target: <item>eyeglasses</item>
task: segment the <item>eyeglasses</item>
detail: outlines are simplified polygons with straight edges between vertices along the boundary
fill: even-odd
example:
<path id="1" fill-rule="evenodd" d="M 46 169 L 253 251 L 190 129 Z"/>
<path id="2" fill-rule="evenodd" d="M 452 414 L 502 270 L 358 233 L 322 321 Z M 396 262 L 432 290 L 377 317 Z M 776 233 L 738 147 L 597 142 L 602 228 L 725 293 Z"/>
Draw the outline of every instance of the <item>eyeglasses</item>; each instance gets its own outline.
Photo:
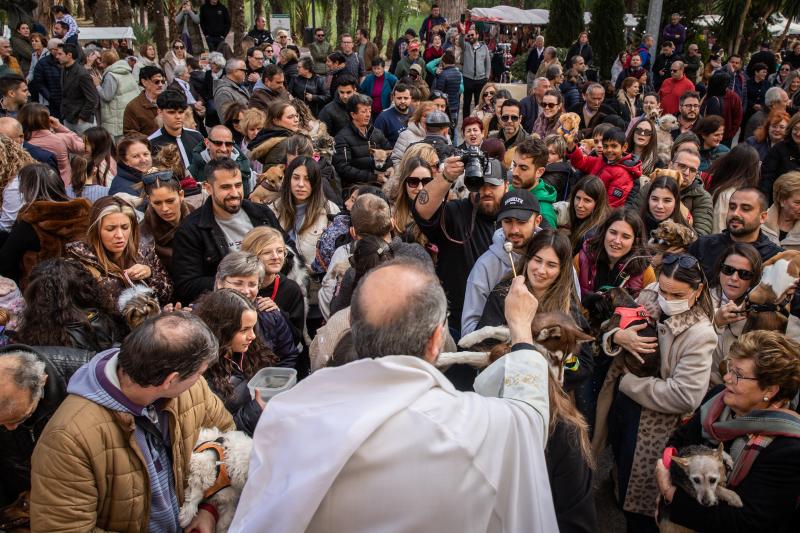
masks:
<path id="1" fill-rule="evenodd" d="M 542 105 L 542 107 L 549 109 L 551 109 L 555 108 L 560 104 L 556 103 L 548 102 L 543 102 Z"/>
<path id="2" fill-rule="evenodd" d="M 423 178 L 415 177 L 408 177 L 405 181 L 406 185 L 412 188 L 416 188 L 420 186 L 420 183 L 424 187 L 433 181 L 432 177 Z"/>
<path id="3" fill-rule="evenodd" d="M 273 49 L 265 49 L 265 53 L 270 54 L 274 53 L 273 52 Z"/>
<path id="4" fill-rule="evenodd" d="M 682 107 L 683 107 L 691 109 L 699 109 L 700 105 L 698 104 L 682 104 L 681 108 Z"/>
<path id="5" fill-rule="evenodd" d="M 721 268 L 721 273 L 727 276 L 733 276 L 735 272 L 739 277 L 742 281 L 748 281 L 753 278 L 754 272 L 749 270 L 743 269 L 737 269 L 732 266 L 727 264 L 723 264 Z"/>
<path id="6" fill-rule="evenodd" d="M 516 115 L 502 115 L 500 119 L 504 122 L 516 122 L 520 120 L 520 116 Z"/>
<path id="7" fill-rule="evenodd" d="M 672 253 L 665 255 L 662 261 L 662 265 L 671 265 L 677 263 L 679 267 L 689 269 L 695 267 L 698 263 L 698 259 L 691 255 L 687 254 L 677 254 Z"/>
<path id="8" fill-rule="evenodd" d="M 493 97 L 496 93 L 495 91 L 487 91 L 485 94 L 485 96 Z"/>
<path id="9" fill-rule="evenodd" d="M 158 85 L 163 85 L 165 84 L 165 80 L 163 79 L 151 79 L 150 82 L 155 84 Z"/>
<path id="10" fill-rule="evenodd" d="M 752 377 L 747 377 L 743 376 L 733 367 L 733 363 L 731 359 L 724 359 L 725 367 L 725 375 L 731 374 L 734 378 L 734 385 L 738 385 L 740 380 L 745 380 L 758 381 L 758 378 Z"/>
<path id="11" fill-rule="evenodd" d="M 157 182 L 167 182 L 173 180 L 177 180 L 172 171 L 161 171 L 148 174 L 142 175 L 142 183 L 145 185 L 152 185 Z"/>
<path id="12" fill-rule="evenodd" d="M 172 49 L 180 50 L 186 48 L 182 45 L 177 45 L 172 47 L 174 48 Z"/>
<path id="13" fill-rule="evenodd" d="M 214 145 L 218 147 L 223 145 L 227 147 L 232 147 L 236 144 L 232 141 L 228 141 L 214 140 L 209 138 L 208 141 Z"/>
<path id="14" fill-rule="evenodd" d="M 675 161 L 675 166 L 683 173 L 687 172 L 692 175 L 696 174 L 698 172 L 698 168 L 694 167 L 691 167 L 682 163 L 676 162 Z"/>
<path id="15" fill-rule="evenodd" d="M 265 252 L 258 254 L 261 256 L 283 258 L 286 254 L 286 250 L 283 248 L 277 248 L 279 249 L 263 251 Z"/>
<path id="16" fill-rule="evenodd" d="M 260 60 L 263 61 L 265 59 L 264 56 L 252 56 L 252 58 L 256 60 Z"/>
<path id="17" fill-rule="evenodd" d="M 648 130 L 640 128 L 635 128 L 634 133 L 635 135 L 646 136 L 652 136 L 653 132 L 652 130 Z"/>

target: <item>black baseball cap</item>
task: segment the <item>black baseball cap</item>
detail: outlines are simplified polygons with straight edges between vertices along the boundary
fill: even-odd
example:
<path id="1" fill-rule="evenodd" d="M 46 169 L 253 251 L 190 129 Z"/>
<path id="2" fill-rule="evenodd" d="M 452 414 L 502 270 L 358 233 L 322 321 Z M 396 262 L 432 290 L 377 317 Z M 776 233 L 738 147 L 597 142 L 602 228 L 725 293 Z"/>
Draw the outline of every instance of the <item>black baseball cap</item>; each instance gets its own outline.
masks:
<path id="1" fill-rule="evenodd" d="M 500 221 L 507 218 L 511 218 L 523 221 L 529 220 L 532 215 L 540 213 L 540 206 L 536 197 L 529 191 L 524 189 L 508 191 L 503 197 L 501 201 L 500 211 L 497 216 L 497 220 Z"/>
<path id="2" fill-rule="evenodd" d="M 484 183 L 490 184 L 495 186 L 504 185 L 506 182 L 506 177 L 501 162 L 498 160 L 493 158 L 489 158 L 487 168 L 483 178 Z"/>

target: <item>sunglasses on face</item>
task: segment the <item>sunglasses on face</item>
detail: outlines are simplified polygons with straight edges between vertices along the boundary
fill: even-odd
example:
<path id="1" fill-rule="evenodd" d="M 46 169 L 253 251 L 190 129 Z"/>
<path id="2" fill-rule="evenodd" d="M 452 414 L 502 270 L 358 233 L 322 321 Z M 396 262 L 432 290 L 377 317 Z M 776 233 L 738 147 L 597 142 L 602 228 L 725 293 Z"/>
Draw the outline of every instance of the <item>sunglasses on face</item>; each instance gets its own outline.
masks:
<path id="1" fill-rule="evenodd" d="M 637 135 L 644 136 L 651 136 L 653 132 L 651 131 L 653 130 L 648 130 L 640 128 L 636 128 L 633 132 Z"/>
<path id="2" fill-rule="evenodd" d="M 405 182 L 408 187 L 415 188 L 419 187 L 421 183 L 423 187 L 427 185 L 433 181 L 432 177 L 423 178 L 413 177 L 408 177 Z"/>
<path id="3" fill-rule="evenodd" d="M 487 91 L 485 94 L 486 97 L 492 97 L 496 94 L 495 91 Z"/>
<path id="4" fill-rule="evenodd" d="M 142 175 L 142 183 L 145 185 L 152 185 L 157 182 L 167 182 L 176 179 L 174 175 L 171 171 L 163 171 Z"/>
<path id="5" fill-rule="evenodd" d="M 542 105 L 544 108 L 551 109 L 555 108 L 560 104 L 556 103 L 548 102 L 543 102 Z"/>
<path id="6" fill-rule="evenodd" d="M 270 54 L 274 53 L 273 52 L 273 49 L 265 49 L 265 53 Z"/>
<path id="7" fill-rule="evenodd" d="M 680 72 L 680 70 L 676 69 L 671 69 L 671 72 L 674 73 Z"/>
<path id="8" fill-rule="evenodd" d="M 181 50 L 186 48 L 182 45 L 177 45 L 172 47 L 174 48 L 172 49 Z"/>
<path id="9" fill-rule="evenodd" d="M 520 117 L 521 116 L 515 115 L 501 115 L 501 120 L 505 122 L 515 122 L 519 121 Z"/>
<path id="10" fill-rule="evenodd" d="M 149 81 L 157 85 L 163 85 L 165 84 L 165 80 L 161 79 L 154 79 Z"/>
<path id="11" fill-rule="evenodd" d="M 733 276 L 735 272 L 739 277 L 742 281 L 748 281 L 752 279 L 754 274 L 752 271 L 744 269 L 737 269 L 732 266 L 727 264 L 723 264 L 721 268 L 721 273 L 727 276 Z"/>
<path id="12" fill-rule="evenodd" d="M 221 146 L 232 147 L 236 144 L 232 141 L 228 141 L 214 140 L 209 138 L 208 140 L 215 146 L 219 147 Z"/>

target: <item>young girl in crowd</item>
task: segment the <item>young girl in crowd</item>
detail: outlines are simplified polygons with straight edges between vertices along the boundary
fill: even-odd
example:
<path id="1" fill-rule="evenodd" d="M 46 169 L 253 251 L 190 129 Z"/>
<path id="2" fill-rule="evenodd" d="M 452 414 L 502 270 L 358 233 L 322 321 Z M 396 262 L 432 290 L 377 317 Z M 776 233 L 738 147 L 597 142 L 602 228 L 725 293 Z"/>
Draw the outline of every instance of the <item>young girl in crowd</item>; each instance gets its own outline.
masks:
<path id="1" fill-rule="evenodd" d="M 305 297 L 303 291 L 297 282 L 281 274 L 287 255 L 287 248 L 283 239 L 281 232 L 271 227 L 263 226 L 255 228 L 248 233 L 242 242 L 241 250 L 256 255 L 264 267 L 265 275 L 258 292 L 257 304 L 265 310 L 280 309 L 292 329 L 293 337 L 297 343 L 302 342 L 306 311 L 305 306 Z"/>
<path id="2" fill-rule="evenodd" d="M 110 186 L 112 180 L 117 173 L 117 165 L 116 161 L 117 153 L 114 140 L 109 132 L 101 127 L 94 127 L 87 129 L 84 133 L 85 156 L 92 162 L 93 167 L 97 169 L 96 174 L 96 184 L 102 186 L 106 187 Z"/>
<path id="3" fill-rule="evenodd" d="M 184 200 L 184 192 L 179 182 L 172 171 L 167 170 L 144 175 L 142 179 L 143 193 L 147 201 L 147 206 L 141 226 L 141 238 L 143 243 L 153 243 L 155 251 L 164 267 L 169 269 L 172 262 L 172 241 L 182 220 L 195 209 Z"/>
<path id="4" fill-rule="evenodd" d="M 642 175 L 649 177 L 656 168 L 663 168 L 663 163 L 659 160 L 658 155 L 657 127 L 654 119 L 645 116 L 632 120 L 629 128 L 626 141 L 631 153 L 640 159 L 642 164 Z"/>
<path id="5" fill-rule="evenodd" d="M 65 189 L 67 194 L 70 198 L 84 198 L 92 202 L 100 198 L 108 195 L 109 187 L 99 184 L 99 179 L 97 175 L 97 168 L 91 160 L 83 156 L 75 155 L 72 159 L 70 163 L 72 171 L 71 182 Z"/>
<path id="6" fill-rule="evenodd" d="M 605 221 L 610 212 L 607 200 L 607 194 L 604 185 L 600 179 L 592 175 L 587 175 L 580 179 L 573 189 L 568 205 L 568 226 L 573 257 L 579 252 L 586 237 Z"/>
<path id="7" fill-rule="evenodd" d="M 193 307 L 192 312 L 206 323 L 219 342 L 219 357 L 216 363 L 209 366 L 204 375 L 212 391 L 223 400 L 228 411 L 232 413 L 237 429 L 252 436 L 265 404 L 259 395 L 252 399 L 247 385 L 249 381 L 260 369 L 272 366 L 277 362 L 277 357 L 260 342 L 255 332 L 257 321 L 257 312 L 255 304 L 239 293 L 231 289 L 220 289 L 202 296 Z"/>
<path id="8" fill-rule="evenodd" d="M 157 254 L 153 243 L 145 243 L 140 240 L 138 220 L 133 207 L 124 200 L 110 195 L 95 202 L 89 215 L 89 225 L 85 239 L 68 244 L 66 248 L 69 256 L 77 260 L 94 275 L 100 285 L 106 289 L 115 302 L 123 290 L 137 284 L 144 284 L 153 289 L 162 305 L 169 303 L 172 296 L 172 282 Z"/>
<path id="9" fill-rule="evenodd" d="M 682 212 L 682 208 L 678 186 L 674 178 L 666 176 L 662 176 L 652 181 L 643 192 L 644 200 L 642 201 L 641 214 L 645 229 L 645 235 L 648 239 L 651 234 L 661 223 L 669 219 L 679 224 L 689 225 Z M 690 216 L 687 211 L 686 216 Z"/>
<path id="10" fill-rule="evenodd" d="M 713 202 L 713 222 L 712 233 L 718 233 L 725 229 L 728 212 L 728 203 L 735 190 L 741 187 L 753 187 L 757 185 L 761 163 L 757 151 L 748 144 L 738 144 L 732 150 L 713 162 L 708 171 L 711 181 L 709 188 Z"/>

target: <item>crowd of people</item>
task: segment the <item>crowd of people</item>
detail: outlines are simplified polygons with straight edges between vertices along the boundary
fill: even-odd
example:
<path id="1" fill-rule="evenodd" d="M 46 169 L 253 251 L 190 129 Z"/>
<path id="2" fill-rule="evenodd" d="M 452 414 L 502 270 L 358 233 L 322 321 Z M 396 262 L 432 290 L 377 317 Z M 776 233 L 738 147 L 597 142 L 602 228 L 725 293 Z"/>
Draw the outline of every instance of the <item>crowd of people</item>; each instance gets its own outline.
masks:
<path id="1" fill-rule="evenodd" d="M 187 0 L 175 18 L 179 33 L 160 59 L 153 43 L 85 43 L 66 8 L 54 6 L 51 29 L 22 21 L 0 45 L 0 505 L 21 509 L 30 530 L 213 531 L 220 511 L 206 500 L 192 519 L 178 516 L 201 428 L 236 429 L 254 437 L 250 470 L 231 531 L 369 531 L 386 524 L 399 531 L 599 531 L 595 495 L 599 458 L 611 456 L 614 491 L 629 532 L 658 531 L 657 516 L 695 531 L 796 531 L 800 490 L 800 295 L 795 295 L 800 234 L 800 41 L 775 55 L 769 42 L 745 58 L 714 47 L 703 57 L 674 13 L 654 54 L 651 34 L 620 53 L 610 80 L 598 79 L 589 33 L 580 33 L 563 63 L 542 35 L 534 36 L 527 57 L 527 96 L 517 101 L 497 80 L 506 67 L 486 40 L 490 27 L 466 17 L 450 24 L 434 4 L 418 31 L 409 27 L 384 56 L 364 28 L 330 43 L 322 27 L 302 50 L 285 30 L 272 35 L 261 16 L 236 50 L 229 45 L 230 15 L 220 0 L 207 0 L 198 10 Z M 702 445 L 728 452 L 733 470 L 722 476 L 743 506 L 698 501 L 661 458 L 666 448 Z M 459 362 L 459 340 L 505 326 L 510 338 L 508 353 L 488 365 Z M 584 340 L 554 370 L 535 325 L 548 317 Z M 300 383 L 268 401 L 247 389 L 251 377 L 268 366 L 293 369 Z M 618 288 L 633 298 L 656 336 L 646 336 L 617 303 L 618 327 L 599 322 Z M 749 297 L 766 271 L 773 288 L 782 275 L 793 279 L 771 304 L 752 307 Z M 655 375 L 641 377 L 624 362 L 626 356 L 659 360 Z M 653 235 L 663 228 L 692 238 L 664 249 Z M 780 326 L 763 329 L 750 319 L 758 312 L 775 312 Z"/>

